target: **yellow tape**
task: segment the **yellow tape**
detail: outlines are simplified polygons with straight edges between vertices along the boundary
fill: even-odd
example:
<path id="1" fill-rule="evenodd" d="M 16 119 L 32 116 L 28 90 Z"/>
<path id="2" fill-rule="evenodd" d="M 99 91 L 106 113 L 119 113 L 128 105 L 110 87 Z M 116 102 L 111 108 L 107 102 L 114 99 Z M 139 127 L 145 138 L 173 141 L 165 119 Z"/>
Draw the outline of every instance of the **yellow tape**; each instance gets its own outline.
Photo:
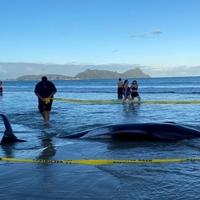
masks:
<path id="1" fill-rule="evenodd" d="M 43 100 L 45 104 L 46 104 L 50 103 L 52 98 L 44 98 Z"/>
<path id="2" fill-rule="evenodd" d="M 200 157 L 192 158 L 175 158 L 157 159 L 130 159 L 126 160 L 114 159 L 89 159 L 71 160 L 52 160 L 38 159 L 34 159 L 16 158 L 12 158 L 0 157 L 0 161 L 10 162 L 17 163 L 30 163 L 49 164 L 55 164 L 53 163 L 62 164 L 70 164 L 89 165 L 102 165 L 121 164 L 151 164 L 174 163 L 187 162 L 191 162 L 200 161 Z"/>
<path id="3" fill-rule="evenodd" d="M 146 100 L 136 101 L 128 100 L 130 101 L 125 101 L 125 103 L 142 104 L 200 104 L 200 100 Z M 121 100 L 88 100 L 77 99 L 59 98 L 54 98 L 55 101 L 58 101 L 70 103 L 88 104 L 121 104 L 124 102 Z"/>

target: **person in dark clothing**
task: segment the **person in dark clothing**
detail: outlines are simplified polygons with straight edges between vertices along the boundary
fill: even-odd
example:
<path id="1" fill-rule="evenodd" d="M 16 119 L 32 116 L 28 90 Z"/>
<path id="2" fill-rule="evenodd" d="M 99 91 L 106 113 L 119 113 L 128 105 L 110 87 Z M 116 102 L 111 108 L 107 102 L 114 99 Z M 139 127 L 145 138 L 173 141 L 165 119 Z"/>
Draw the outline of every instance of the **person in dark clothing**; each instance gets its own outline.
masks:
<path id="1" fill-rule="evenodd" d="M 3 83 L 4 82 L 0 81 L 0 96 L 4 95 L 3 94 Z"/>
<path id="2" fill-rule="evenodd" d="M 131 91 L 131 96 L 134 101 L 134 98 L 137 98 L 139 102 L 141 99 L 138 92 L 138 84 L 136 80 L 134 80 L 131 85 L 131 89 L 130 87 Z"/>
<path id="3" fill-rule="evenodd" d="M 54 84 L 50 81 L 49 82 L 46 76 L 43 76 L 40 82 L 36 84 L 35 89 L 35 93 L 38 98 L 38 108 L 43 117 L 45 123 L 49 123 L 49 117 L 53 101 L 53 97 L 57 90 Z"/>
<path id="4" fill-rule="evenodd" d="M 123 97 L 124 95 L 123 101 L 129 100 L 130 98 L 131 90 L 130 92 L 129 81 L 127 80 L 125 80 L 123 86 Z"/>
<path id="5" fill-rule="evenodd" d="M 118 99 L 122 99 L 123 97 L 123 83 L 120 77 L 118 80 Z"/>

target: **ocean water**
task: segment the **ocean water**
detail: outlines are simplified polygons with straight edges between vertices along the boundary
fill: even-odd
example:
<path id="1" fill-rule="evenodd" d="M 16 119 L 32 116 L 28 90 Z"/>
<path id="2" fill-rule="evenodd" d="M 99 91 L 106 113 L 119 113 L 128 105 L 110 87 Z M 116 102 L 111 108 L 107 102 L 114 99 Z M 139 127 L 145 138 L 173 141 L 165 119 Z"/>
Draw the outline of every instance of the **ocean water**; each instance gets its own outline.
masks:
<path id="1" fill-rule="evenodd" d="M 181 158 L 200 157 L 200 138 L 175 142 L 138 142 L 87 140 L 74 139 L 72 140 L 59 138 L 59 135 L 65 135 L 104 125 L 141 122 L 155 122 L 172 121 L 200 129 L 200 105 L 189 104 L 185 105 L 167 105 L 158 104 L 152 105 L 148 104 L 134 105 L 125 104 L 91 105 L 54 101 L 51 116 L 50 127 L 44 125 L 40 114 L 37 109 L 37 99 L 34 93 L 35 81 L 4 81 L 4 94 L 0 98 L 0 111 L 8 116 L 17 137 L 28 141 L 8 146 L 0 146 L 0 157 L 55 159 L 59 160 L 64 159 L 142 159 L 165 158 Z M 17 163 L 10 163 L 0 162 L 0 199 L 102 199 L 200 199 L 200 163 L 196 162 L 159 164 L 135 164 L 101 165 L 97 166 L 79 165 L 49 164 Z M 156 78 L 138 79 L 140 96 L 144 100 L 199 100 L 200 94 L 200 77 L 186 77 L 182 78 Z M 58 91 L 54 97 L 85 99 L 116 99 L 117 80 L 75 80 L 73 81 L 54 81 Z M 1 136 L 3 133 L 3 125 L 0 121 Z"/>

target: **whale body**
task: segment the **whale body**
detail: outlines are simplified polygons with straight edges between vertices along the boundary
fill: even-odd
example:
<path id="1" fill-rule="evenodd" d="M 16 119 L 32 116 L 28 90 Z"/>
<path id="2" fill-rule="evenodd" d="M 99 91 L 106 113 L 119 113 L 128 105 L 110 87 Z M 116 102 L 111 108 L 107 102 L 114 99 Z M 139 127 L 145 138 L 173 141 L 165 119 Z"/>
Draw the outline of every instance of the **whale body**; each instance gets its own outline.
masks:
<path id="1" fill-rule="evenodd" d="M 63 136 L 61 137 L 68 138 L 85 138 L 89 139 L 96 138 L 96 139 L 101 138 L 109 138 L 123 140 L 161 140 L 172 141 L 185 139 L 189 139 L 193 138 L 200 137 L 200 131 L 196 129 L 181 125 L 171 122 L 164 122 L 162 123 L 141 123 L 125 124 L 109 125 L 96 128 L 80 132 L 73 134 Z"/>
<path id="2" fill-rule="evenodd" d="M 25 140 L 19 139 L 14 135 L 11 125 L 8 119 L 5 115 L 0 113 L 0 115 L 2 118 L 4 123 L 5 129 L 4 134 L 1 140 L 1 143 L 0 144 L 6 144 L 18 142 L 25 142 Z"/>

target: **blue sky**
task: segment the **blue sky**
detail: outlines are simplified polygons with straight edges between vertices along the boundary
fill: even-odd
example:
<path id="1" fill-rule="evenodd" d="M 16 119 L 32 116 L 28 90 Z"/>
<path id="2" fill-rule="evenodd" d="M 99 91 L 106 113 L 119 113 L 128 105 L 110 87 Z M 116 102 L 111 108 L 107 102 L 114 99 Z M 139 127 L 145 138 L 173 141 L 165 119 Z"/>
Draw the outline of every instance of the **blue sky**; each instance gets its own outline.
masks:
<path id="1" fill-rule="evenodd" d="M 199 24 L 200 18 L 200 0 L 0 0 L 0 62 L 25 62 L 48 63 L 55 63 L 62 64 L 66 63 L 83 64 L 107 64 L 111 63 L 130 64 L 137 64 L 151 66 L 155 66 L 159 68 L 173 66 L 200 66 L 200 28 Z"/>

